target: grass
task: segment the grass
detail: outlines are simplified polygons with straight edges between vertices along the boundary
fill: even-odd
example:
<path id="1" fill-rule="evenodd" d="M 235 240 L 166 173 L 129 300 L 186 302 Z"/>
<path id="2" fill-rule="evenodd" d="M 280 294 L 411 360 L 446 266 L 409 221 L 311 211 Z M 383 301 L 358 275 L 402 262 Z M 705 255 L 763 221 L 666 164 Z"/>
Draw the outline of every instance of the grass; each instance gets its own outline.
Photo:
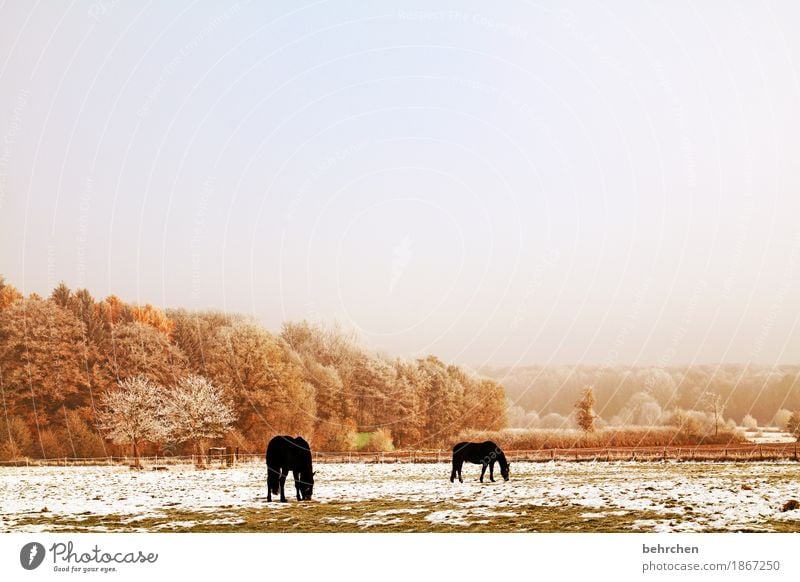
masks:
<path id="1" fill-rule="evenodd" d="M 623 532 L 642 531 L 637 526 L 639 521 L 671 519 L 669 515 L 652 511 L 618 511 L 594 509 L 574 505 L 554 506 L 523 505 L 515 507 L 516 515 L 466 515 L 465 524 L 429 521 L 426 517 L 432 513 L 444 511 L 465 512 L 464 507 L 448 503 L 424 504 L 401 501 L 380 501 L 360 504 L 346 503 L 291 503 L 286 507 L 267 506 L 258 508 L 225 508 L 211 512 L 204 511 L 166 510 L 155 516 L 141 518 L 119 515 L 93 515 L 62 517 L 44 514 L 22 518 L 16 526 L 40 526 L 49 532 L 74 533 L 103 531 L 116 532 L 144 531 L 210 533 L 268 533 L 304 532 L 311 533 L 356 532 L 436 532 L 443 533 L 466 532 Z"/>

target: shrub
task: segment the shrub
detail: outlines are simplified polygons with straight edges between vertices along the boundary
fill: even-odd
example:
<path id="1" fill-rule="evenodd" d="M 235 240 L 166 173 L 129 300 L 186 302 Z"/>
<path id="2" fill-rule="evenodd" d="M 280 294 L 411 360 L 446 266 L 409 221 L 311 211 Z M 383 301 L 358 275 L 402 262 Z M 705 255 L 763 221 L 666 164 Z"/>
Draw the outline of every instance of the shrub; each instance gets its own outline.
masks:
<path id="1" fill-rule="evenodd" d="M 742 426 L 748 429 L 754 429 L 758 428 L 758 422 L 752 415 L 748 414 L 743 417 L 742 422 L 741 421 Z"/>
<path id="2" fill-rule="evenodd" d="M 367 444 L 361 449 L 365 451 L 376 452 L 388 452 L 394 450 L 391 434 L 389 430 L 381 428 L 370 434 Z"/>

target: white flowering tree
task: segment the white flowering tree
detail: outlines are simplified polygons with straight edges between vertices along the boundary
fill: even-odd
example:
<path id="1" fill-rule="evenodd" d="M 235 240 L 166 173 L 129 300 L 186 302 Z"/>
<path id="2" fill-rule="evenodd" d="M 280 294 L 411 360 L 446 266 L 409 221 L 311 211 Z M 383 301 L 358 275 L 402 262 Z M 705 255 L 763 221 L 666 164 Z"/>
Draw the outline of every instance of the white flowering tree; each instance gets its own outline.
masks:
<path id="1" fill-rule="evenodd" d="M 203 458 L 203 441 L 220 437 L 231 430 L 236 417 L 232 404 L 226 399 L 221 389 L 210 382 L 207 378 L 197 375 L 183 377 L 172 390 L 166 405 L 166 413 L 172 438 L 178 442 L 191 442 L 200 455 L 201 465 Z"/>
<path id="2" fill-rule="evenodd" d="M 164 388 L 143 376 L 136 376 L 121 381 L 117 388 L 106 393 L 102 401 L 102 409 L 98 416 L 100 429 L 114 442 L 118 444 L 131 443 L 136 467 L 140 469 L 139 446 L 143 441 L 155 442 L 168 437 L 169 427 L 165 414 L 165 395 Z"/>

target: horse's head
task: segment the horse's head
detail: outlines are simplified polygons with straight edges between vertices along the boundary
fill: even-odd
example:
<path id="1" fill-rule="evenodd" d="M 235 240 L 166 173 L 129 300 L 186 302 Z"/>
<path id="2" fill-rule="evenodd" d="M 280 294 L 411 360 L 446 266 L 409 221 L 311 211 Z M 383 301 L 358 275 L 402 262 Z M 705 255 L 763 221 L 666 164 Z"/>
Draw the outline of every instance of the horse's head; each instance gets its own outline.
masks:
<path id="1" fill-rule="evenodd" d="M 301 482 L 300 491 L 301 496 L 303 500 L 310 500 L 312 499 L 314 480 L 314 472 L 311 472 L 306 479 L 304 474 Z"/>
<path id="2" fill-rule="evenodd" d="M 504 480 L 507 481 L 509 480 L 510 472 L 510 463 L 507 463 L 503 468 L 501 465 L 501 474 Z"/>

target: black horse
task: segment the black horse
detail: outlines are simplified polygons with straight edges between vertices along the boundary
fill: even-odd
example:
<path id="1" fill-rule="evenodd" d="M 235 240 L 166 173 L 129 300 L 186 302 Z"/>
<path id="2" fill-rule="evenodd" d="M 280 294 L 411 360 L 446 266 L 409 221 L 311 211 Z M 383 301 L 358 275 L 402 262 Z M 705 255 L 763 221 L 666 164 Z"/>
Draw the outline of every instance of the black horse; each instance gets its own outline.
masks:
<path id="1" fill-rule="evenodd" d="M 463 479 L 461 473 L 463 464 L 465 461 L 476 464 L 481 464 L 482 466 L 480 481 L 483 482 L 483 478 L 488 466 L 490 473 L 490 480 L 494 483 L 493 470 L 495 462 L 499 462 L 501 474 L 504 480 L 509 481 L 510 466 L 502 450 L 493 442 L 489 441 L 480 443 L 462 442 L 455 445 L 453 449 L 452 464 L 452 470 L 450 478 L 451 483 L 454 481 L 457 474 L 459 481 L 463 483 Z"/>
<path id="2" fill-rule="evenodd" d="M 266 451 L 266 462 L 268 470 L 267 482 L 268 486 L 268 492 L 267 501 L 272 501 L 272 494 L 280 494 L 280 502 L 287 502 L 284 492 L 285 481 L 290 470 L 292 472 L 296 489 L 297 500 L 311 500 L 313 491 L 314 476 L 310 446 L 302 437 L 276 436 L 269 441 Z"/>

